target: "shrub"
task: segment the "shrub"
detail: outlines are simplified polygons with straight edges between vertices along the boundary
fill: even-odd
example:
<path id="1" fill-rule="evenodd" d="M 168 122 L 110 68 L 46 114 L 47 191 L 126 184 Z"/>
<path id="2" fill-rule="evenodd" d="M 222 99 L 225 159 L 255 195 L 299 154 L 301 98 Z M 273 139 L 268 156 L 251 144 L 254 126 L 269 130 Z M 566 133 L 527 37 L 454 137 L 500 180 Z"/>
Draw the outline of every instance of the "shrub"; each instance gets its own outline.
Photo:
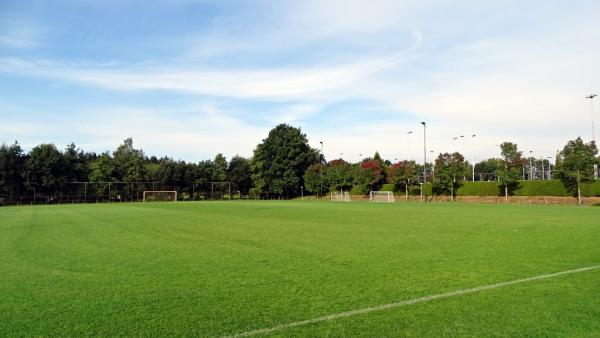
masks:
<path id="1" fill-rule="evenodd" d="M 351 190 L 350 193 L 352 195 L 366 195 L 368 192 L 368 188 L 358 185 L 354 185 Z"/>

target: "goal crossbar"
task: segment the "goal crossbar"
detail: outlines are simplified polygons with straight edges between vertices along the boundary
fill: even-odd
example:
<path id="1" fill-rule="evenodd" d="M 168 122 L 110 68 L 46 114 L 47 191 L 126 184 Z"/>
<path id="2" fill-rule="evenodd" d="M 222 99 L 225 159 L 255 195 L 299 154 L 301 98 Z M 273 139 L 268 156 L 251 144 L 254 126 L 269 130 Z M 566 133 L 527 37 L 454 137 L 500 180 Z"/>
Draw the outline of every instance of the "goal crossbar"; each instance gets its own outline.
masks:
<path id="1" fill-rule="evenodd" d="M 395 200 L 393 192 L 389 191 L 370 191 L 369 200 L 369 201 L 374 202 L 387 202 L 391 203 L 396 201 Z"/>
<path id="2" fill-rule="evenodd" d="M 177 191 L 143 191 L 143 202 L 162 201 L 171 201 L 176 202 L 177 200 Z"/>
<path id="3" fill-rule="evenodd" d="M 331 192 L 331 201 L 340 202 L 351 202 L 351 197 L 349 192 L 345 191 L 334 191 L 336 192 Z"/>

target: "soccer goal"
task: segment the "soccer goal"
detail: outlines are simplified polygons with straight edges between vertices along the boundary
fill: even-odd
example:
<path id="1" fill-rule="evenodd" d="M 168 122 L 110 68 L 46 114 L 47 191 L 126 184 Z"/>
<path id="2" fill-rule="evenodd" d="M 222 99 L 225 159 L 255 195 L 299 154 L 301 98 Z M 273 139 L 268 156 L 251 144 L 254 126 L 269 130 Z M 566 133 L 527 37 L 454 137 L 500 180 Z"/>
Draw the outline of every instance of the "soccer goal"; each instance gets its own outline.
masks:
<path id="1" fill-rule="evenodd" d="M 173 201 L 173 202 L 177 201 L 177 191 L 143 191 L 143 202 L 147 202 L 168 201 Z"/>
<path id="2" fill-rule="evenodd" d="M 389 191 L 371 191 L 370 194 L 370 199 L 368 199 L 372 202 L 395 202 L 395 200 L 393 192 Z"/>
<path id="3" fill-rule="evenodd" d="M 351 202 L 351 197 L 349 192 L 343 191 L 334 191 L 336 192 L 331 192 L 331 201 L 340 202 Z"/>

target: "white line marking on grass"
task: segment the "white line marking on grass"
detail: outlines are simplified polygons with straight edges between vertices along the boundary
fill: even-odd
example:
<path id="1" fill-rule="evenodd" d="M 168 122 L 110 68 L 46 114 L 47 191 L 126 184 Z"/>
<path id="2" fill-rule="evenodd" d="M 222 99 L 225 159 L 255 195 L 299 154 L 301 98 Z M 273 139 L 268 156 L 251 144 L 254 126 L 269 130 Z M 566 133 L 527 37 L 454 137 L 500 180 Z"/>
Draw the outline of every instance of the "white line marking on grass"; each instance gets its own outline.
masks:
<path id="1" fill-rule="evenodd" d="M 225 336 L 225 338 L 245 337 L 265 334 L 297 327 L 349 317 L 376 312 L 397 308 L 440 299 L 464 295 L 511 285 L 524 283 L 566 275 L 593 270 L 600 269 L 600 265 L 587 267 L 546 274 L 493 284 L 466 289 L 458 290 L 445 293 L 415 298 L 397 302 L 370 307 L 348 311 L 290 323 L 277 325 L 272 327 L 243 332 L 230 336 Z"/>

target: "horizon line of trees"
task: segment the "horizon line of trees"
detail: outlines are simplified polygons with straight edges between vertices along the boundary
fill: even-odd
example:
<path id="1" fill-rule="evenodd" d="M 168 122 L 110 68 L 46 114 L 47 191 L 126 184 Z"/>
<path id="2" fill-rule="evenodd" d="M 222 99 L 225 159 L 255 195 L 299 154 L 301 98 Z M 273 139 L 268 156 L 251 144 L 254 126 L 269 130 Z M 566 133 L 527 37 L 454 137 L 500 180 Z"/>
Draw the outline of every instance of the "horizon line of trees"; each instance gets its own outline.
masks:
<path id="1" fill-rule="evenodd" d="M 280 124 L 271 130 L 266 138 L 257 145 L 251 158 L 246 158 L 236 155 L 229 160 L 219 152 L 214 159 L 195 162 L 176 161 L 169 157 L 148 156 L 140 149 L 134 148 L 132 139 L 127 137 L 115 151 L 100 153 L 86 152 L 72 143 L 61 152 L 53 143 L 40 144 L 25 154 L 18 142 L 0 145 L 0 203 L 14 201 L 23 196 L 52 196 L 60 194 L 75 194 L 73 182 L 94 182 L 89 194 L 106 194 L 106 182 L 122 183 L 111 192 L 108 184 L 108 194 L 139 194 L 141 189 L 150 190 L 150 186 L 134 187 L 133 183 L 150 182 L 160 183 L 160 187 L 177 190 L 183 199 L 201 199 L 212 188 L 211 182 L 230 182 L 231 193 L 240 197 L 273 198 L 294 198 L 303 193 L 321 195 L 340 190 L 363 194 L 380 189 L 383 184 L 393 184 L 396 189 L 407 192 L 417 190 L 421 182 L 431 182 L 433 194 L 454 196 L 455 192 L 471 174 L 472 165 L 459 153 L 440 153 L 435 160 L 424 165 L 410 160 L 391 161 L 382 159 L 378 152 L 356 163 L 350 163 L 340 158 L 327 162 L 319 150 L 310 147 L 306 135 L 298 128 L 285 124 Z M 545 159 L 541 161 L 523 157 L 516 144 L 504 141 L 500 146 L 500 157 L 488 159 L 475 164 L 474 171 L 491 174 L 500 189 L 507 198 L 518 188 L 520 179 L 540 174 L 539 164 L 547 169 L 549 179 L 551 163 Z M 555 174 L 575 196 L 580 197 L 580 184 L 596 179 L 596 167 L 599 163 L 598 150 L 594 142 L 585 143 L 580 137 L 567 143 L 555 158 Z M 478 179 L 484 181 L 484 176 L 479 174 Z M 540 173 L 545 178 L 545 168 Z"/>

